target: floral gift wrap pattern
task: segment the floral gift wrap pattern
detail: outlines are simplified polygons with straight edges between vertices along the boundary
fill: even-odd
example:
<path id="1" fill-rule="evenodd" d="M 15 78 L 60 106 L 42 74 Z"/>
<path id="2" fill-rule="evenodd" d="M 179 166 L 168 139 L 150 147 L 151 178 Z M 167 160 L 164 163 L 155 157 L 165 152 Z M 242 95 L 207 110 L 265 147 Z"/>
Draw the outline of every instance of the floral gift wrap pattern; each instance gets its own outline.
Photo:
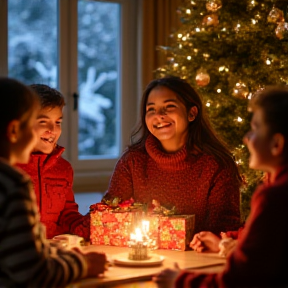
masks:
<path id="1" fill-rule="evenodd" d="M 169 216 L 160 216 L 159 237 L 159 248 L 162 249 L 181 250 L 183 251 L 187 249 L 191 240 L 192 240 L 195 222 L 195 215 L 173 215 Z"/>
<path id="2" fill-rule="evenodd" d="M 161 249 L 186 250 L 191 240 L 192 240 L 195 220 L 194 215 L 169 215 L 169 213 L 164 214 L 157 209 L 148 212 L 143 205 L 135 203 L 132 199 L 121 203 L 118 199 L 116 203 L 97 203 L 90 206 L 90 215 L 91 219 L 90 224 L 90 242 L 94 245 L 107 245 L 128 247 L 131 234 L 137 226 L 141 228 L 141 221 L 144 220 L 149 222 L 149 228 L 146 235 L 150 238 L 151 248 L 154 249 L 160 248 Z"/>

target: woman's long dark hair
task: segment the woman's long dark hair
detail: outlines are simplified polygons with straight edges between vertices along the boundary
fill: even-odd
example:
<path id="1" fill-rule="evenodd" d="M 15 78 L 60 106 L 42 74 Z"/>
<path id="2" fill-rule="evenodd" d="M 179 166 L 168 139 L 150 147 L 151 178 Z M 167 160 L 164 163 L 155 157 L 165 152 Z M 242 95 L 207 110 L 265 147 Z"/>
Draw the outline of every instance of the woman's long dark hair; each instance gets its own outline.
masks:
<path id="1" fill-rule="evenodd" d="M 149 94 L 155 88 L 160 86 L 165 87 L 176 93 L 179 99 L 185 106 L 188 114 L 191 107 L 196 106 L 198 109 L 198 114 L 194 121 L 190 122 L 188 129 L 188 135 L 186 145 L 188 153 L 206 153 L 215 157 L 220 166 L 225 167 L 231 170 L 233 174 L 236 174 L 240 182 L 241 180 L 238 169 L 226 144 L 217 137 L 206 115 L 203 111 L 203 105 L 200 97 L 196 91 L 184 80 L 178 77 L 172 76 L 166 76 L 166 77 L 154 80 L 149 83 L 143 94 L 141 104 L 141 118 L 140 122 L 131 135 L 131 144 L 129 147 L 130 150 L 138 149 L 145 146 L 145 142 L 149 134 L 151 134 L 146 125 L 145 119 L 146 111 L 146 105 Z"/>

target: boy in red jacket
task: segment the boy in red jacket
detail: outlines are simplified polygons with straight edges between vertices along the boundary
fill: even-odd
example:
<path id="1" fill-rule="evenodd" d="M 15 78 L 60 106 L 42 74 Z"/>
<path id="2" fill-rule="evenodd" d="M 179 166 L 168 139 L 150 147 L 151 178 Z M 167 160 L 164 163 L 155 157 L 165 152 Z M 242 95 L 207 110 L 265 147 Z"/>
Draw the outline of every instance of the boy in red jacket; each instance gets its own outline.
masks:
<path id="1" fill-rule="evenodd" d="M 85 217 L 78 212 L 78 206 L 74 198 L 74 194 L 72 190 L 73 178 L 73 170 L 71 164 L 60 156 L 66 149 L 56 144 L 61 134 L 61 126 L 63 115 L 62 111 L 65 104 L 63 95 L 58 91 L 46 85 L 40 84 L 34 84 L 30 86 L 39 96 L 41 104 L 41 108 L 37 118 L 36 130 L 38 137 L 38 141 L 34 150 L 31 156 L 28 164 L 19 164 L 19 166 L 29 174 L 32 180 L 41 217 L 41 221 L 46 227 L 47 238 L 50 239 L 57 235 L 66 233 L 75 234 L 89 241 L 90 231 L 90 219 L 88 213 Z"/>

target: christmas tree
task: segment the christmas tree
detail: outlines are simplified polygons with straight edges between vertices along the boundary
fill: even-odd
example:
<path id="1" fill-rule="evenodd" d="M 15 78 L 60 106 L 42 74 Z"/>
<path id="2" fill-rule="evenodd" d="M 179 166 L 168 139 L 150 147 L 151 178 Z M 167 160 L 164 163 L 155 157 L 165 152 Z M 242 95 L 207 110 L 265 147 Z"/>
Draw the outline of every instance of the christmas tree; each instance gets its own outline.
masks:
<path id="1" fill-rule="evenodd" d="M 288 84 L 288 0 L 191 0 L 184 2 L 178 10 L 181 22 L 180 28 L 170 35 L 171 43 L 169 47 L 157 47 L 167 55 L 167 63 L 156 70 L 156 77 L 162 77 L 166 75 L 177 75 L 186 80 L 200 92 L 208 114 L 213 125 L 217 132 L 228 145 L 235 158 L 245 183 L 241 191 L 241 213 L 244 221 L 250 212 L 250 198 L 262 175 L 260 172 L 249 169 L 248 162 L 249 154 L 242 141 L 244 135 L 250 128 L 250 114 L 247 110 L 248 102 L 256 91 L 268 85 L 279 84 Z"/>

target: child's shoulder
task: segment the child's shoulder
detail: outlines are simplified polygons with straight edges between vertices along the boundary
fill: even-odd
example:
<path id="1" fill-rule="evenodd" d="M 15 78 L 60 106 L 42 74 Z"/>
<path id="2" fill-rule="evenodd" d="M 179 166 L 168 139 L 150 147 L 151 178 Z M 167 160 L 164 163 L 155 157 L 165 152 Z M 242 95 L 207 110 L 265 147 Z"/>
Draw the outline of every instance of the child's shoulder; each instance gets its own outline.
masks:
<path id="1" fill-rule="evenodd" d="M 14 191 L 16 186 L 22 185 L 25 181 L 25 178 L 23 173 L 17 169 L 2 161 L 0 161 L 0 182 L 1 192 L 9 192 Z"/>

